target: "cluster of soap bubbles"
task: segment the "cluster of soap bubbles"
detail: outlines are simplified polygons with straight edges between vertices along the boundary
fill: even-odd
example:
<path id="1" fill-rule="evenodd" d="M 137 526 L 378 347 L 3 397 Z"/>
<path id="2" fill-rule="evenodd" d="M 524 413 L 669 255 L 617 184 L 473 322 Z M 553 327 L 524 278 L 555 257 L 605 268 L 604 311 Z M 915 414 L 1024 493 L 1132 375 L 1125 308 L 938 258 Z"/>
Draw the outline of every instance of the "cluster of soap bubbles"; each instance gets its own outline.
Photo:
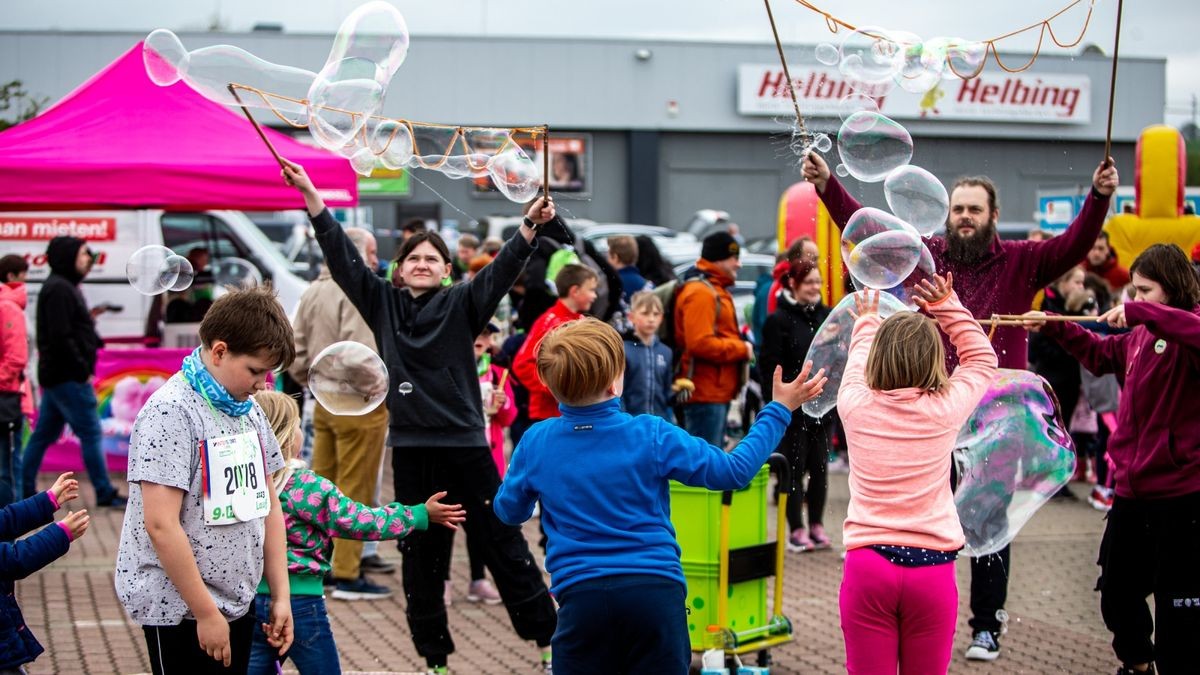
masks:
<path id="1" fill-rule="evenodd" d="M 1000 369 L 977 408 L 958 435 L 954 456 L 959 476 L 955 502 L 966 540 L 964 551 L 967 555 L 980 556 L 996 552 L 1008 545 L 1036 510 L 1069 481 L 1075 469 L 1075 454 L 1072 439 L 1067 431 L 1057 399 L 1044 379 L 1029 371 Z"/>
<path id="2" fill-rule="evenodd" d="M 232 45 L 218 45 L 187 51 L 177 36 L 167 29 L 154 30 L 144 41 L 144 60 L 149 79 L 164 87 L 182 80 L 207 98 L 226 105 L 242 105 L 269 110 L 291 126 L 308 128 L 317 144 L 348 159 L 357 173 L 368 175 L 380 164 L 390 169 L 421 168 L 436 170 L 454 178 L 488 176 L 503 195 L 520 203 L 532 198 L 541 184 L 541 168 L 514 142 L 511 129 L 483 129 L 467 132 L 455 127 L 422 124 L 385 118 L 382 112 L 389 83 L 405 59 L 410 42 L 403 15 L 387 2 L 377 1 L 358 6 L 341 24 L 326 63 L 319 72 L 268 62 Z M 237 98 L 229 89 L 230 83 L 240 85 Z"/>
<path id="3" fill-rule="evenodd" d="M 178 292 L 188 289 L 194 280 L 195 272 L 191 263 L 186 257 L 177 254 L 166 246 L 150 245 L 139 249 L 131 255 L 126 265 L 127 278 L 132 287 L 141 294 L 150 296 L 157 295 L 170 291 Z"/>
<path id="4" fill-rule="evenodd" d="M 945 76 L 952 75 L 967 78 L 977 76 L 985 64 L 989 43 L 949 37 L 937 37 L 924 41 L 913 33 L 874 26 L 859 27 L 847 35 L 839 47 L 826 43 L 816 47 L 815 57 L 820 63 L 837 66 L 841 74 L 859 86 L 871 86 L 883 93 L 897 85 L 909 92 L 923 94 L 938 85 Z"/>
<path id="5" fill-rule="evenodd" d="M 386 398 L 389 380 L 388 371 L 382 359 L 372 349 L 358 342 L 342 341 L 330 345 L 320 352 L 311 364 L 308 375 L 308 388 L 318 402 L 329 412 L 338 415 L 363 415 L 373 410 Z"/>

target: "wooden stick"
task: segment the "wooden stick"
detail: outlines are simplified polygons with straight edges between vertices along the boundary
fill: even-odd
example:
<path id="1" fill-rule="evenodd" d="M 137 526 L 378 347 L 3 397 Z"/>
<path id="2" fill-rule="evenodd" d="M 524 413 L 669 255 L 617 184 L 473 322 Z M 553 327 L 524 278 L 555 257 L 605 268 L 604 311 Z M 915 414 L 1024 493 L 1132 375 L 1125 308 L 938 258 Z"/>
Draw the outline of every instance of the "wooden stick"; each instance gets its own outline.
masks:
<path id="1" fill-rule="evenodd" d="M 1098 320 L 1100 316 L 1080 315 L 1051 315 L 1039 316 L 1035 318 L 1022 315 L 993 315 L 985 319 L 980 319 L 981 322 L 994 320 L 1007 321 L 1023 321 L 1027 320 L 1050 321 L 1083 322 L 1089 322 Z"/>
<path id="2" fill-rule="evenodd" d="M 506 367 L 502 372 L 499 382 L 496 389 L 503 391 L 505 385 L 509 375 L 509 371 Z"/>
<path id="3" fill-rule="evenodd" d="M 797 98 L 784 53 L 773 16 L 773 14 L 768 0 L 764 0 L 765 5 L 777 49 L 786 81 L 786 85 L 793 104 L 799 132 L 803 138 L 809 135 L 799 108 Z"/>
<path id="4" fill-rule="evenodd" d="M 228 88 L 247 118 L 251 123 L 282 169 L 287 167 L 285 160 L 281 157 L 268 138 L 259 123 L 253 117 L 247 106 L 243 102 L 238 93 L 234 84 L 230 83 Z"/>
<path id="5" fill-rule="evenodd" d="M 549 128 L 547 124 L 544 131 L 543 146 L 543 198 L 548 204 L 549 200 L 549 181 L 550 177 L 549 166 Z"/>
<path id="6" fill-rule="evenodd" d="M 1118 0 L 1118 8 L 1114 42 L 1114 49 L 1112 57 L 1112 62 L 1106 136 L 1104 154 L 1102 161 L 1106 166 L 1108 165 L 1111 147 L 1112 126 L 1119 48 L 1123 0 Z"/>

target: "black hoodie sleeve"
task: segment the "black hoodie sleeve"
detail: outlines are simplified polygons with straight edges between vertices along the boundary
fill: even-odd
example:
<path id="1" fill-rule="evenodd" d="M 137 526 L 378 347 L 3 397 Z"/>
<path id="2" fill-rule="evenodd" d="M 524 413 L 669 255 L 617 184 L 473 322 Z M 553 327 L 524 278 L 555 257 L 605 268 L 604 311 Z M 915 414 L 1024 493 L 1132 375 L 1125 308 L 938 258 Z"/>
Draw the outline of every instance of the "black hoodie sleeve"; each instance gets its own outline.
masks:
<path id="1" fill-rule="evenodd" d="M 314 226 L 316 239 L 324 254 L 331 276 L 347 296 L 369 326 L 375 331 L 377 315 L 381 311 L 386 293 L 390 288 L 390 283 L 376 275 L 367 265 L 340 225 L 326 209 L 311 219 Z"/>
<path id="2" fill-rule="evenodd" d="M 38 298 L 38 344 L 42 359 L 54 359 L 53 368 L 54 373 L 75 374 L 74 381 L 84 381 L 93 374 L 99 341 L 93 326 L 83 327 L 84 320 L 90 322 L 90 318 L 78 292 L 69 282 L 59 279 L 46 282 Z M 43 386 L 53 386 L 69 379 L 40 376 Z M 47 368 L 40 367 L 40 373 L 47 373 Z"/>
<path id="3" fill-rule="evenodd" d="M 470 282 L 451 289 L 455 293 L 462 294 L 462 298 L 455 301 L 465 303 L 473 337 L 479 335 L 493 316 L 501 300 L 508 292 L 519 276 L 537 246 L 536 237 L 532 243 L 526 241 L 523 235 L 518 231 L 513 235 L 499 252 L 493 262 L 483 267 Z"/>

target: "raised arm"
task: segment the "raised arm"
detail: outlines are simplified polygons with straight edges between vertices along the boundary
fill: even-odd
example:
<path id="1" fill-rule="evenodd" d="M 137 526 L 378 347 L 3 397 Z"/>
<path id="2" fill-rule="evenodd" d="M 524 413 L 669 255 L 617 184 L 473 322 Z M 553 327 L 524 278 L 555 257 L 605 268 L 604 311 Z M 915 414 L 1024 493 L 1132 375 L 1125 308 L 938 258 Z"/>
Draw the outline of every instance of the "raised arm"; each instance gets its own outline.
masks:
<path id="1" fill-rule="evenodd" d="M 536 247 L 535 230 L 529 227 L 530 222 L 539 227 L 555 217 L 554 202 L 546 202 L 540 197 L 531 204 L 522 225 L 503 247 L 492 262 L 481 269 L 472 280 L 463 287 L 451 290 L 466 294 L 472 334 L 477 336 L 492 318 L 498 305 L 514 284 Z"/>
<path id="2" fill-rule="evenodd" d="M 1115 165 L 1110 161 L 1102 164 L 1094 172 L 1091 190 L 1080 212 L 1065 232 L 1046 241 L 1030 244 L 1033 258 L 1034 285 L 1039 289 L 1046 286 L 1083 261 L 1099 234 L 1107 217 L 1110 198 L 1119 183 L 1119 176 Z"/>
<path id="3" fill-rule="evenodd" d="M 993 380 L 998 366 L 998 358 L 988 338 L 971 313 L 963 307 L 957 295 L 948 283 L 944 286 L 935 288 L 918 301 L 937 321 L 942 331 L 946 333 L 959 355 L 959 363 L 949 380 L 943 396 L 934 399 L 949 407 L 937 417 L 949 425 L 958 426 L 969 417 Z M 927 279 L 924 284 L 935 287 Z M 943 279 L 939 276 L 934 278 L 940 283 Z"/>
<path id="4" fill-rule="evenodd" d="M 1130 328 L 1142 324 L 1155 336 L 1184 346 L 1195 352 L 1200 353 L 1200 317 L 1196 313 L 1183 310 L 1162 304 L 1146 302 L 1128 302 L 1121 306 L 1126 323 Z"/>
<path id="5" fill-rule="evenodd" d="M 815 152 L 810 151 L 805 157 L 802 167 L 804 177 L 816 187 L 818 195 L 830 214 L 831 218 L 840 230 L 854 213 L 863 206 L 853 197 L 849 194 L 836 178 L 831 174 L 828 165 L 822 157 Z"/>
<path id="6" fill-rule="evenodd" d="M 1030 330 L 1039 330 L 1044 335 L 1057 342 L 1088 371 L 1097 376 L 1113 373 L 1123 385 L 1127 350 L 1127 341 L 1131 333 L 1123 333 L 1103 337 L 1074 323 L 1057 321 L 1044 322 L 1038 320 L 1046 314 L 1042 312 L 1031 312 L 1026 314 L 1027 320 L 1026 328 Z"/>
<path id="7" fill-rule="evenodd" d="M 870 397 L 870 392 L 865 376 L 866 365 L 871 347 L 882 321 L 878 313 L 879 291 L 864 291 L 855 294 L 855 301 L 857 317 L 853 327 L 850 347 L 837 398 L 838 406 L 843 419 L 863 401 Z"/>

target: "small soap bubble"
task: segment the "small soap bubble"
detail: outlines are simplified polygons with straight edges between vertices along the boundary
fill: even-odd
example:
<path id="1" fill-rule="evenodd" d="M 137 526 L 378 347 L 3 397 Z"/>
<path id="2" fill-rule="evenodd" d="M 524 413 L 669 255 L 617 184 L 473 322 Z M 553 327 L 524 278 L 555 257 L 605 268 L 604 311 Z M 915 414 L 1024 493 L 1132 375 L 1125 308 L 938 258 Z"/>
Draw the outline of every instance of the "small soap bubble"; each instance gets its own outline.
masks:
<path id="1" fill-rule="evenodd" d="M 397 390 L 399 394 L 406 396 L 412 392 L 414 388 L 411 382 L 406 382 L 399 383 Z"/>
<path id="2" fill-rule="evenodd" d="M 179 268 L 176 280 L 168 290 L 179 292 L 185 290 L 190 287 L 193 282 L 195 275 L 195 271 L 190 261 L 185 257 L 177 255 L 173 255 L 167 259 L 167 265 Z"/>
<path id="3" fill-rule="evenodd" d="M 330 345 L 320 352 L 311 365 L 308 376 L 308 386 L 315 399 L 329 412 L 338 415 L 363 415 L 373 410 L 386 398 L 388 382 L 388 371 L 382 359 L 366 345 L 351 341 L 342 341 Z"/>
<path id="4" fill-rule="evenodd" d="M 847 77 L 865 84 L 876 84 L 892 80 L 901 68 L 904 58 L 904 45 L 893 37 L 890 31 L 874 26 L 866 26 L 853 31 L 846 36 L 841 45 L 839 71 Z"/>
<path id="5" fill-rule="evenodd" d="M 818 62 L 827 65 L 834 65 L 838 63 L 839 59 L 839 53 L 838 49 L 835 45 L 828 43 L 822 43 L 817 46 L 815 50 L 815 57 Z"/>
<path id="6" fill-rule="evenodd" d="M 228 257 L 217 260 L 212 266 L 214 284 L 219 290 L 227 287 L 244 288 L 261 285 L 263 281 L 261 273 L 254 264 L 244 259 L 236 257 Z"/>
<path id="7" fill-rule="evenodd" d="M 136 250 L 130 257 L 126 265 L 127 278 L 131 286 L 143 295 L 158 295 L 170 289 L 176 283 L 180 273 L 179 256 L 165 246 L 149 245 Z"/>
<path id="8" fill-rule="evenodd" d="M 843 178 L 849 176 L 849 171 L 845 165 L 839 163 L 835 168 L 835 172 L 838 176 Z"/>

